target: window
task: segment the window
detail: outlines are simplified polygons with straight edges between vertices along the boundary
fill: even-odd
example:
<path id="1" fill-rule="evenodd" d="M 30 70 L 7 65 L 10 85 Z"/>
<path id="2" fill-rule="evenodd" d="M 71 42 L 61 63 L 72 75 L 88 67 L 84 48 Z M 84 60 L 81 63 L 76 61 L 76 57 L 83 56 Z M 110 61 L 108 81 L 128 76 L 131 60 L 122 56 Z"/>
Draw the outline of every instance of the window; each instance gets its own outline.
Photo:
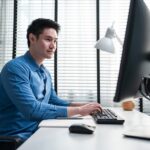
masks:
<path id="1" fill-rule="evenodd" d="M 121 40 L 124 41 L 124 37 L 127 20 L 129 6 L 130 0 L 31 0 L 0 0 L 0 32 L 3 34 L 0 34 L 0 68 L 9 60 L 12 59 L 12 52 L 19 56 L 23 54 L 28 50 L 26 38 L 26 31 L 28 26 L 32 20 L 41 17 L 59 21 L 58 22 L 61 26 L 61 30 L 59 34 L 58 45 L 56 57 L 50 60 L 46 60 L 44 63 L 52 75 L 52 77 L 57 79 L 57 87 L 55 87 L 59 96 L 67 100 L 80 101 L 97 101 L 97 93 L 100 92 L 100 98 L 103 106 L 114 106 L 113 99 L 115 91 L 119 68 L 122 49 L 121 45 L 114 39 L 116 50 L 115 55 L 100 51 L 99 59 L 100 61 L 100 91 L 97 90 L 97 54 L 94 46 L 96 42 L 97 33 L 102 38 L 105 34 L 107 27 L 111 26 L 113 21 L 115 21 L 114 27 Z M 98 9 L 99 7 L 99 13 L 97 10 L 97 5 L 99 1 Z M 99 34 L 97 31 L 97 27 L 99 27 Z M 97 13 L 99 14 L 99 18 L 96 17 Z M 15 17 L 16 22 L 13 21 Z M 13 40 L 17 40 L 14 43 Z"/>
<path id="2" fill-rule="evenodd" d="M 1 0 L 0 3 L 0 70 L 1 70 L 3 66 L 8 60 L 12 59 L 12 47 L 13 39 L 12 41 L 13 37 L 13 11 L 14 5 L 12 0 Z"/>
<path id="3" fill-rule="evenodd" d="M 90 0 L 59 0 L 58 7 L 58 22 L 62 25 L 62 30 L 60 34 L 58 46 L 58 94 L 66 99 L 75 101 L 79 100 L 84 101 L 96 101 L 97 97 L 97 92 L 96 87 L 97 89 L 96 75 L 97 77 L 96 68 L 96 50 L 94 46 L 96 39 L 96 1 Z"/>

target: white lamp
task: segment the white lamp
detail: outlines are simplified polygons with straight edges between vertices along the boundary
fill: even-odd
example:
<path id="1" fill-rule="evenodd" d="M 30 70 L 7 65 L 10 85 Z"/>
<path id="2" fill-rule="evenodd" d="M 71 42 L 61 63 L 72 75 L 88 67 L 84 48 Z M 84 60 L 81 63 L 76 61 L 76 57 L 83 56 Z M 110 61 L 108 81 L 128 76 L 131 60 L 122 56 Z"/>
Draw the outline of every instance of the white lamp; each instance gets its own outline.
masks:
<path id="1" fill-rule="evenodd" d="M 116 33 L 113 27 L 113 24 L 109 29 L 108 27 L 105 35 L 105 37 L 101 38 L 103 39 L 98 40 L 95 46 L 96 49 L 98 49 L 111 53 L 115 53 L 115 48 L 114 47 L 113 40 L 111 39 L 116 38 L 121 45 L 123 45 L 122 41 L 121 40 Z"/>

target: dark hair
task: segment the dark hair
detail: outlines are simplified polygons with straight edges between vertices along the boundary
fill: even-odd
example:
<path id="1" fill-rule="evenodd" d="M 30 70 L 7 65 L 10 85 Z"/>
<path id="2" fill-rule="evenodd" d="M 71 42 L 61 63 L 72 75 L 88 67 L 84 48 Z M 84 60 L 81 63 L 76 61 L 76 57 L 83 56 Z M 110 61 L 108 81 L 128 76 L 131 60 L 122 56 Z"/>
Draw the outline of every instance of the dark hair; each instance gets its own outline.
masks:
<path id="1" fill-rule="evenodd" d="M 27 41 L 28 47 L 30 46 L 29 35 L 31 33 L 32 33 L 38 38 L 41 33 L 42 33 L 45 28 L 51 28 L 55 29 L 57 33 L 58 33 L 60 29 L 60 25 L 56 22 L 52 20 L 43 18 L 39 18 L 37 19 L 32 21 L 32 23 L 28 26 L 27 33 L 26 38 L 27 36 Z"/>

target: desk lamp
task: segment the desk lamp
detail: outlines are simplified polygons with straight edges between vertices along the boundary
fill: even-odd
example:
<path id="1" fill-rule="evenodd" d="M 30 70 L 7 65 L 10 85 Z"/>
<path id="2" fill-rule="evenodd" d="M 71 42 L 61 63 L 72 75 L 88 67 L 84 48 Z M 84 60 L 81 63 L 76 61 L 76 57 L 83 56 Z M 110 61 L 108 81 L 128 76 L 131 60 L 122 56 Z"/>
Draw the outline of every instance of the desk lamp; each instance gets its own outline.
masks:
<path id="1" fill-rule="evenodd" d="M 108 27 L 106 32 L 105 37 L 101 38 L 103 39 L 98 40 L 95 46 L 96 49 L 98 49 L 111 53 L 115 53 L 115 51 L 114 44 L 112 39 L 115 38 L 117 39 L 120 44 L 120 45 L 124 45 L 123 44 L 121 40 L 116 33 L 114 27 L 113 29 L 113 25 L 110 27 Z"/>
<path id="2" fill-rule="evenodd" d="M 115 48 L 113 42 L 113 40 L 111 39 L 116 38 L 118 40 L 122 47 L 122 44 L 123 46 L 122 42 L 116 33 L 113 27 L 114 23 L 114 21 L 112 25 L 112 26 L 108 28 L 107 28 L 106 32 L 105 37 L 102 37 L 104 38 L 98 40 L 95 45 L 95 47 L 97 50 L 97 81 L 98 97 L 98 101 L 99 103 L 100 95 L 100 91 L 99 93 L 100 89 L 100 67 L 99 50 L 101 50 L 114 54 L 115 52 Z"/>

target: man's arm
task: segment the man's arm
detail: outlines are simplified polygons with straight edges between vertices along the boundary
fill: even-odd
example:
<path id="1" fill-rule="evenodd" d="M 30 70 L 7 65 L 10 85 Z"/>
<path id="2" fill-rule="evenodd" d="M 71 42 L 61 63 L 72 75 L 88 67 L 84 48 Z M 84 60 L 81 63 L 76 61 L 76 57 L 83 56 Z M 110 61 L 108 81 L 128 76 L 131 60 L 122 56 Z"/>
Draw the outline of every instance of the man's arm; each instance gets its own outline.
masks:
<path id="1" fill-rule="evenodd" d="M 11 100 L 12 102 L 23 115 L 28 119 L 32 120 L 36 120 L 40 121 L 44 119 L 47 119 L 59 117 L 66 117 L 67 115 L 67 108 L 63 106 L 58 106 L 50 104 L 43 103 L 40 101 L 38 101 L 34 95 L 30 86 L 29 76 L 29 72 L 26 67 L 21 64 L 18 64 L 12 63 L 10 64 L 9 64 L 2 70 L 1 75 L 2 83 L 5 90 L 8 96 Z"/>
<path id="2" fill-rule="evenodd" d="M 64 105 L 68 106 L 67 109 L 67 116 L 70 117 L 74 115 L 79 114 L 85 116 L 83 115 L 88 115 L 96 111 L 102 111 L 102 109 L 100 105 L 101 104 L 99 104 L 96 102 L 74 102 L 70 103 L 66 101 L 59 98 L 56 94 L 54 90 L 53 91 L 53 92 L 51 96 L 52 100 L 50 101 L 57 105 L 62 105 L 66 106 Z"/>

